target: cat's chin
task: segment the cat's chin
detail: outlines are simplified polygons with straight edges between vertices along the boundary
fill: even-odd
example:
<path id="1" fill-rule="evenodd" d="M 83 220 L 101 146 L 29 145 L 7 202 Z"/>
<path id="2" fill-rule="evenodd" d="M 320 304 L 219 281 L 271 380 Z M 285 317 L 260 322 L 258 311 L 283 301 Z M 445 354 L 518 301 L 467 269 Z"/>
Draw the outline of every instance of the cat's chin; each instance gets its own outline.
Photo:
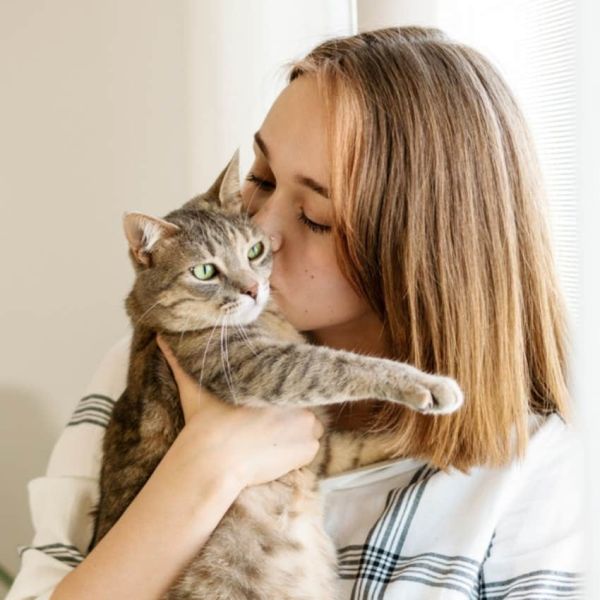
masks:
<path id="1" fill-rule="evenodd" d="M 266 303 L 257 303 L 251 307 L 247 307 L 242 310 L 240 310 L 238 314 L 231 315 L 228 319 L 228 324 L 239 325 L 246 325 L 251 323 L 255 321 L 260 315 L 264 308 Z"/>

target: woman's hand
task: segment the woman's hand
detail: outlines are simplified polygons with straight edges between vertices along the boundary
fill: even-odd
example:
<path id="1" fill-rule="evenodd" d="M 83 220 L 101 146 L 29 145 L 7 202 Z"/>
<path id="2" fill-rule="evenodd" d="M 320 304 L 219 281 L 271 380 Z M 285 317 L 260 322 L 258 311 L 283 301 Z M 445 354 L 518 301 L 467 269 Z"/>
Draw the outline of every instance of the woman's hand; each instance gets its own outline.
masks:
<path id="1" fill-rule="evenodd" d="M 182 369 L 168 345 L 158 335 L 157 342 L 173 373 L 177 385 L 186 424 L 184 430 L 188 430 L 187 443 L 193 446 L 193 452 L 201 454 L 208 464 L 216 464 L 233 475 L 241 487 L 259 484 L 274 480 L 293 470 L 310 463 L 317 453 L 319 446 L 318 440 L 323 433 L 323 426 L 309 409 L 271 406 L 262 408 L 230 405 L 220 400 L 200 385 Z"/>

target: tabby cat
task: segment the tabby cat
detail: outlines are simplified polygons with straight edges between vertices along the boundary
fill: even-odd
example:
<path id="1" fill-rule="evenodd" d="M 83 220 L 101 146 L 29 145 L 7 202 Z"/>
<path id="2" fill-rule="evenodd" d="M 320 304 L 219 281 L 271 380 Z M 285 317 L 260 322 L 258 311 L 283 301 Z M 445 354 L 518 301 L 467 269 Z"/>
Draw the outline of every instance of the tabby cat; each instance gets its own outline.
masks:
<path id="1" fill-rule="evenodd" d="M 378 399 L 402 404 L 422 413 L 440 414 L 455 411 L 462 403 L 462 393 L 453 379 L 429 374 L 402 363 L 309 344 L 278 311 L 268 293 L 272 257 L 267 236 L 249 221 L 241 209 L 237 152 L 209 190 L 161 219 L 137 213 L 125 214 L 124 224 L 137 280 L 125 303 L 134 328 L 126 390 L 115 405 L 104 439 L 99 502 L 95 510 L 95 530 L 90 549 L 105 535 L 143 486 L 185 424 L 174 379 L 154 337 L 160 331 L 184 369 L 225 402 L 257 406 L 271 404 L 312 408 L 325 427 L 320 450 L 311 464 L 270 483 L 244 489 L 205 545 L 175 581 L 164 599 L 241 600 L 334 600 L 336 596 L 336 550 L 323 528 L 321 503 L 317 486 L 317 478 L 387 458 L 382 448 L 383 436 L 366 436 L 351 431 L 327 433 L 327 415 L 321 406 L 365 399 Z"/>

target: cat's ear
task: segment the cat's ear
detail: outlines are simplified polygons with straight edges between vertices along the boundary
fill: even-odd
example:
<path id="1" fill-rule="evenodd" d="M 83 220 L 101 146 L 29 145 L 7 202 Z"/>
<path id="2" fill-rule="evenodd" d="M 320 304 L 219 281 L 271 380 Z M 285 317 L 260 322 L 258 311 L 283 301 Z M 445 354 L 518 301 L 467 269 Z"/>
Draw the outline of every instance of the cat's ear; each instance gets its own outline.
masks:
<path id="1" fill-rule="evenodd" d="M 183 208 L 199 208 L 206 207 L 206 203 L 216 205 L 227 212 L 236 214 L 241 212 L 241 199 L 239 175 L 239 149 L 237 149 L 232 158 L 207 191 L 194 197 L 184 204 Z"/>
<path id="2" fill-rule="evenodd" d="M 236 149 L 233 156 L 225 170 L 222 182 L 219 191 L 219 200 L 222 208 L 232 211 L 239 211 L 241 207 L 240 182 L 239 175 L 239 149 Z"/>
<path id="3" fill-rule="evenodd" d="M 132 256 L 139 265 L 146 266 L 151 266 L 151 254 L 152 250 L 158 241 L 169 237 L 180 231 L 180 228 L 174 224 L 159 218 L 135 212 L 124 213 L 123 222 L 125 234 L 128 240 Z"/>
<path id="4" fill-rule="evenodd" d="M 239 175 L 239 147 L 234 153 L 231 159 L 208 191 L 208 198 L 218 201 L 219 206 L 226 211 L 234 213 L 240 212 L 241 208 L 240 180 Z"/>

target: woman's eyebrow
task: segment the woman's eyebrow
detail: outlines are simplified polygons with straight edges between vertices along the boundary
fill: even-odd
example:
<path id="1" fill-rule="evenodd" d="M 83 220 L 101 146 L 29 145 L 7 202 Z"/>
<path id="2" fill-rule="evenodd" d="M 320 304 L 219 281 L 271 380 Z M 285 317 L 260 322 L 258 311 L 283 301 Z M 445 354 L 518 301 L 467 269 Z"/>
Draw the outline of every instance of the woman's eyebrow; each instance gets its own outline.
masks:
<path id="1" fill-rule="evenodd" d="M 320 195 L 329 200 L 329 193 L 326 187 L 318 183 L 311 178 L 301 175 L 297 174 L 294 179 L 299 183 L 311 189 Z"/>
<path id="2" fill-rule="evenodd" d="M 327 188 L 308 176 L 298 174 L 293 178 L 296 182 L 314 191 L 325 198 L 329 200 L 329 193 Z M 267 146 L 260 134 L 258 131 L 254 135 L 254 140 L 257 145 L 266 159 L 270 161 L 270 154 Z"/>

